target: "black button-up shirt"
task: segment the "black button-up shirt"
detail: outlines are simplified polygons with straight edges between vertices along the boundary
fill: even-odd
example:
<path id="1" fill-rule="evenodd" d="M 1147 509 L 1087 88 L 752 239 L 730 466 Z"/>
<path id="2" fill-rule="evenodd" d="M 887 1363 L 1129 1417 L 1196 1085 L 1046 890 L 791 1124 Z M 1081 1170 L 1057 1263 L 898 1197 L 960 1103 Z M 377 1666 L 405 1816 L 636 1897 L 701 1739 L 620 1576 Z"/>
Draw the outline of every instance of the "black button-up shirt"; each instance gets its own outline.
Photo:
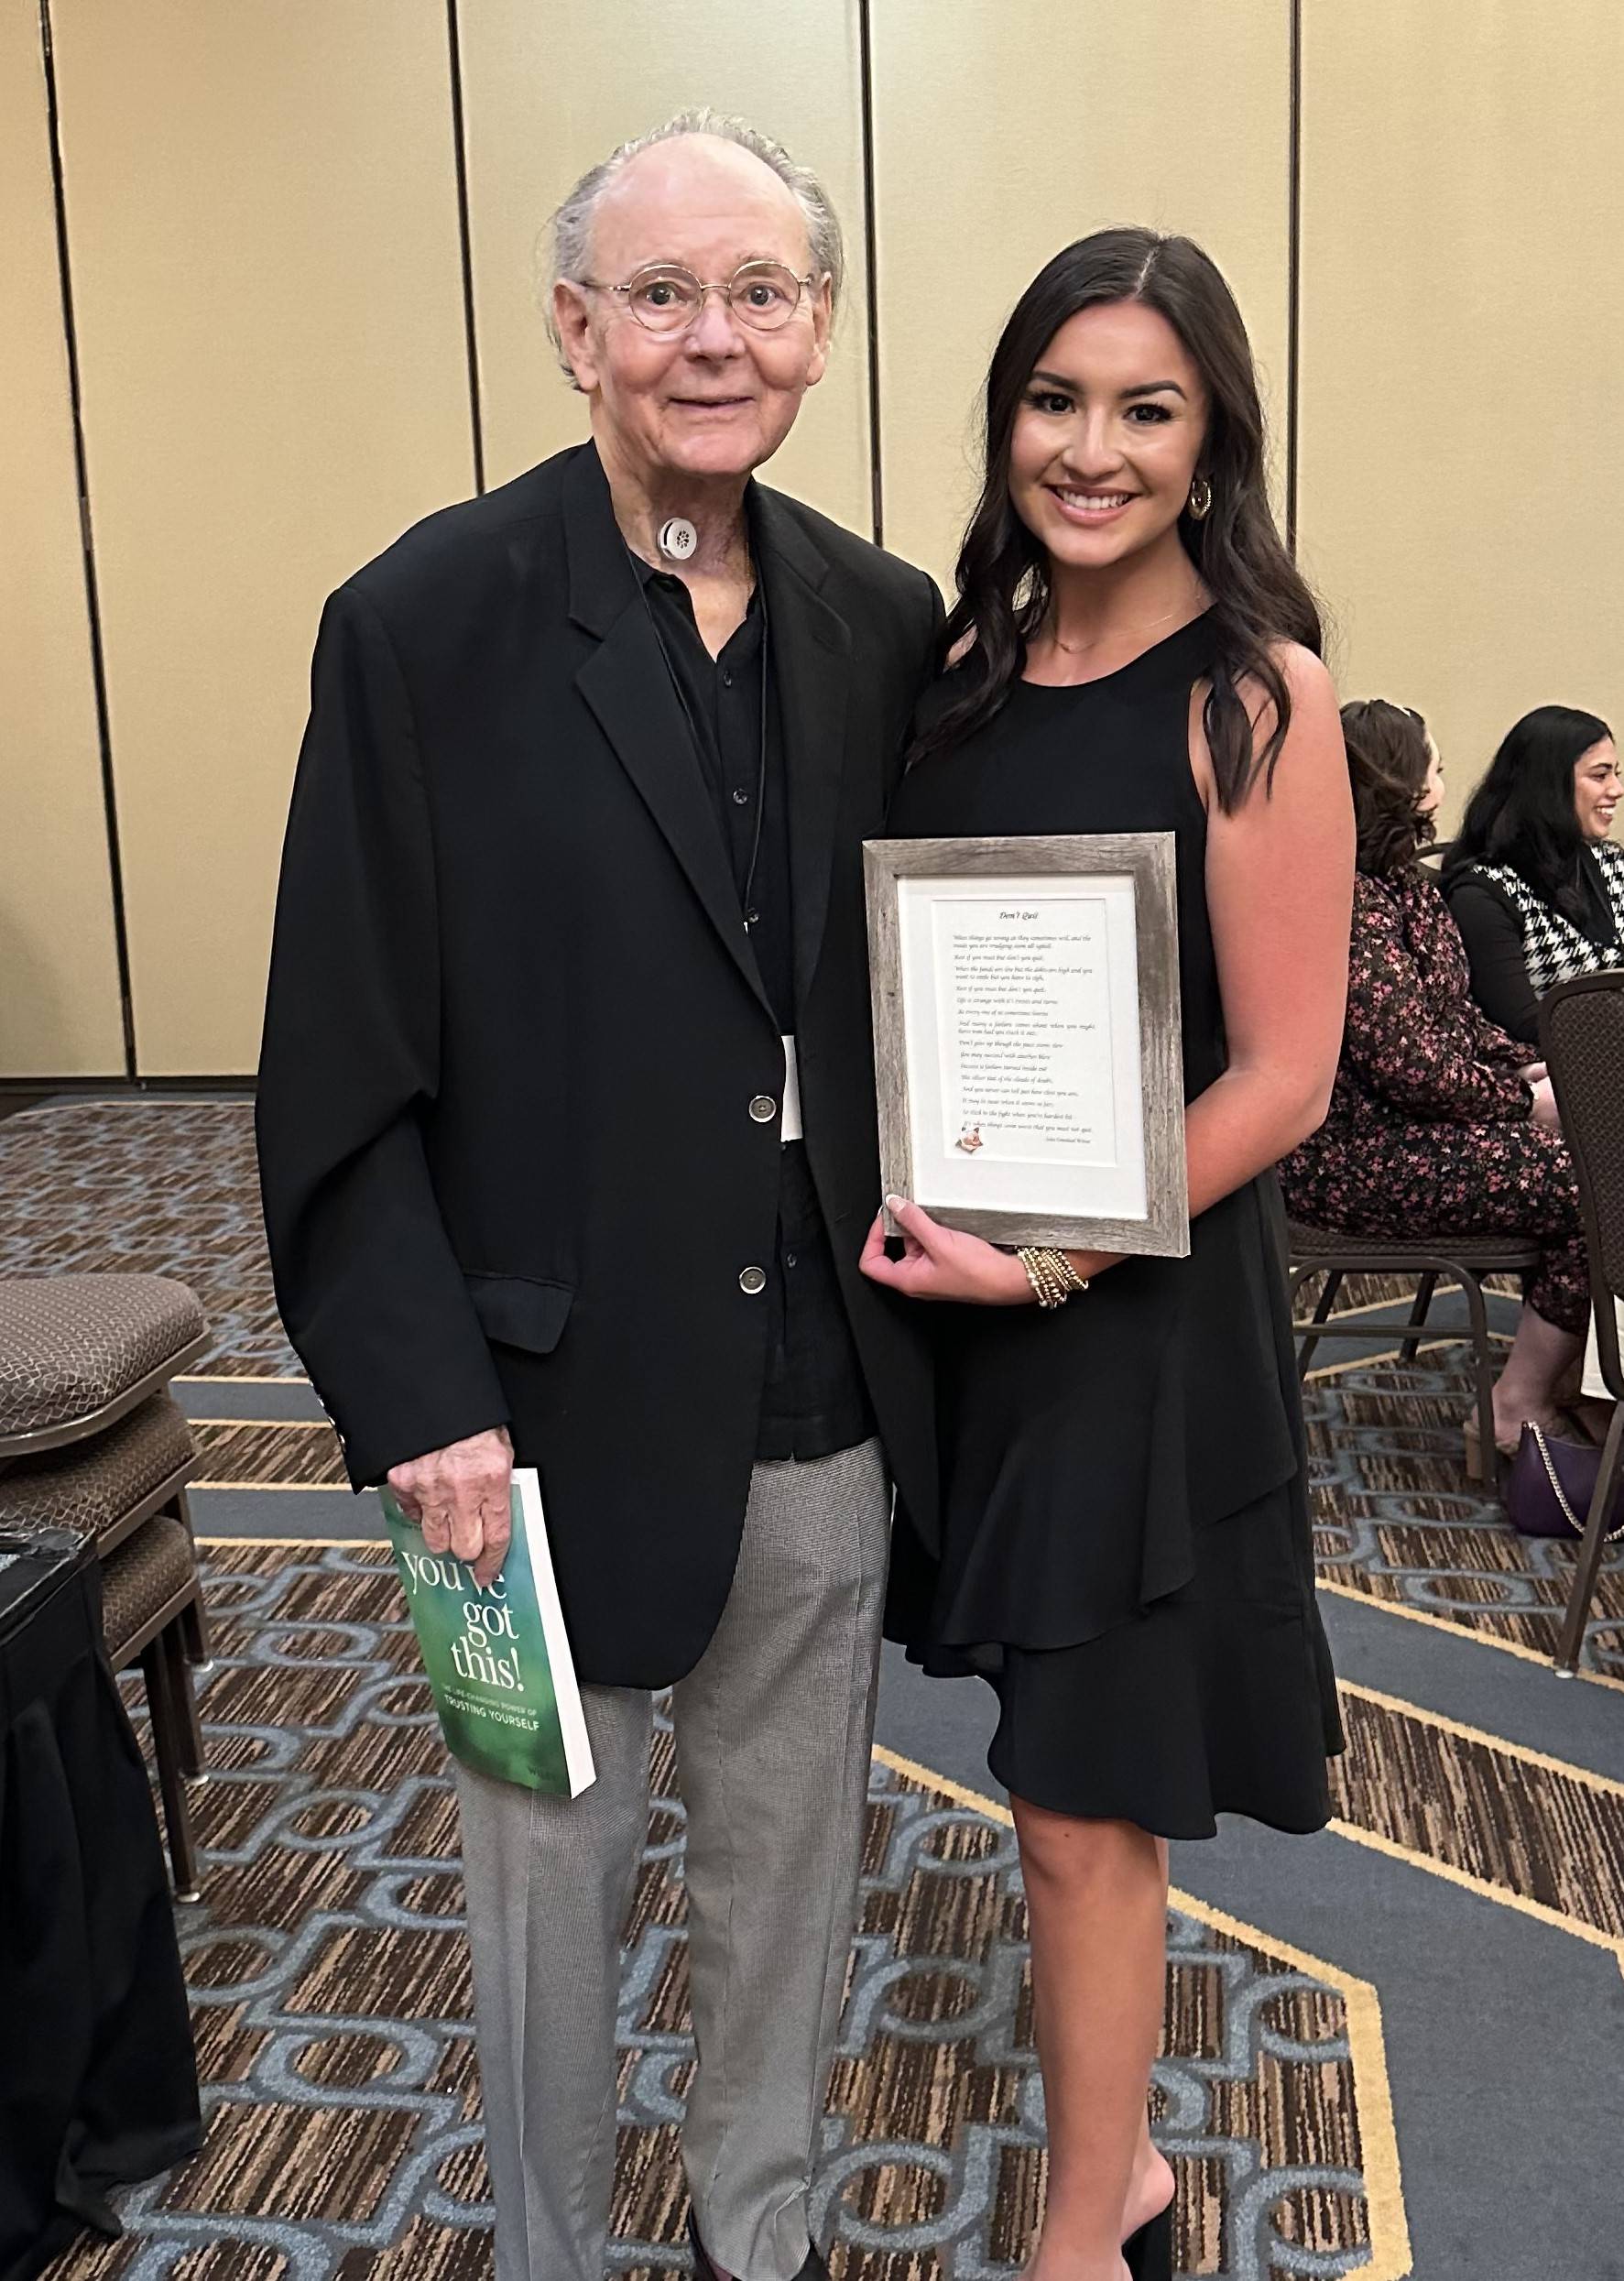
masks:
<path id="1" fill-rule="evenodd" d="M 792 913 L 786 774 L 766 615 L 758 584 L 744 620 L 714 660 L 700 636 L 686 584 L 637 559 L 654 623 L 695 736 L 696 753 L 728 857 L 764 991 L 783 1035 L 795 1032 Z M 788 1142 L 780 1150 L 780 1187 L 775 1266 L 768 1282 L 768 1352 L 757 1450 L 758 1457 L 810 1459 L 857 1445 L 876 1430 L 803 1142 Z"/>

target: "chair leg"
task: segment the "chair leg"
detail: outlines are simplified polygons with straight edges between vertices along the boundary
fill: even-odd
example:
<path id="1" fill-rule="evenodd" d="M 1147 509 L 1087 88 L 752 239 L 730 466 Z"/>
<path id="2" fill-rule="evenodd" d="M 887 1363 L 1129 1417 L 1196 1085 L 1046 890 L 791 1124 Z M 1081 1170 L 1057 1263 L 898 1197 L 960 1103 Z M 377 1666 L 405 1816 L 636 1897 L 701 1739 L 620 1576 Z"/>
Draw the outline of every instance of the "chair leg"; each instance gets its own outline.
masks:
<path id="1" fill-rule="evenodd" d="M 1311 1322 L 1316 1326 L 1324 1324 L 1330 1316 L 1335 1298 L 1345 1278 L 1341 1269 L 1329 1269 Z M 1302 1333 L 1298 1363 L 1300 1380 L 1305 1378 L 1314 1351 L 1320 1341 L 1312 1329 Z"/>
<path id="2" fill-rule="evenodd" d="M 182 1613 L 187 1658 L 194 1668 L 206 1669 L 212 1663 L 206 1614 L 200 1588 L 198 1595 Z M 193 1526 L 186 1490 L 180 1489 L 171 1501 L 171 1509 L 186 1528 L 190 1538 L 193 1536 Z"/>
<path id="3" fill-rule="evenodd" d="M 1417 1332 L 1425 1326 L 1438 1279 L 1436 1271 L 1428 1271 L 1420 1277 L 1415 1299 L 1409 1319 L 1409 1328 Z M 1401 1365 L 1406 1367 L 1413 1362 L 1421 1341 L 1416 1336 L 1402 1342 L 1400 1351 Z"/>
<path id="4" fill-rule="evenodd" d="M 147 1690 L 154 1749 L 177 1900 L 194 1901 L 200 1898 L 184 1785 L 180 1776 L 177 1721 L 169 1686 L 169 1653 L 161 1634 L 142 1652 L 141 1662 Z"/>
<path id="5" fill-rule="evenodd" d="M 1580 1652 L 1607 1540 L 1608 1523 L 1620 1482 L 1619 1461 L 1624 1446 L 1624 1402 L 1615 1405 L 1604 1447 L 1586 1525 L 1579 1552 L 1554 1669 L 1561 1677 L 1576 1676 Z"/>
<path id="6" fill-rule="evenodd" d="M 188 1662 L 193 1668 L 206 1671 L 212 1664 L 212 1654 L 209 1643 L 206 1618 L 200 1591 L 199 1596 L 183 1610 L 180 1618 Z"/>
<path id="7" fill-rule="evenodd" d="M 171 1698 L 177 1713 L 180 1764 L 182 1774 L 190 1782 L 200 1784 L 207 1779 L 204 1742 L 192 1682 L 191 1668 L 186 1647 L 185 1621 L 187 1611 L 182 1610 L 162 1636 L 166 1647 Z"/>
<path id="8" fill-rule="evenodd" d="M 1497 1478 L 1497 1451 L 1493 1413 L 1493 1352 L 1489 1339 L 1485 1303 L 1479 1280 L 1466 1267 L 1451 1268 L 1466 1302 L 1474 1359 L 1474 1370 L 1478 1425 L 1478 1463 L 1476 1477 L 1483 1487 L 1493 1487 Z"/>

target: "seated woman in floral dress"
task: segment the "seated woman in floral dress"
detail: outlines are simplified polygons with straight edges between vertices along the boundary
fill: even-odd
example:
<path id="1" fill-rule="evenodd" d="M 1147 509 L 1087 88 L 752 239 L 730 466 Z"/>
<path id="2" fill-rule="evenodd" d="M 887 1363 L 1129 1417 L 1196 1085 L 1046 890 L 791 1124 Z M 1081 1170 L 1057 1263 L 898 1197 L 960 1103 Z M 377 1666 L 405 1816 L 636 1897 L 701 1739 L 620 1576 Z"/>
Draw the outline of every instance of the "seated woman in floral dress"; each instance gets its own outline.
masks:
<path id="1" fill-rule="evenodd" d="M 1357 820 L 1358 846 L 1346 1031 L 1327 1119 L 1279 1168 L 1290 1213 L 1309 1226 L 1394 1239 L 1438 1229 L 1463 1236 L 1507 1232 L 1539 1243 L 1540 1266 L 1530 1279 L 1516 1336 L 1493 1395 L 1496 1438 L 1503 1452 L 1513 1452 L 1522 1420 L 1558 1424 L 1560 1390 L 1582 1354 L 1589 1290 L 1577 1188 L 1545 1071 L 1517 1041 L 1489 1022 L 1473 1000 L 1465 946 L 1440 889 L 1417 861 L 1442 794 L 1442 762 L 1420 715 L 1379 700 L 1347 704 L 1341 714 Z"/>

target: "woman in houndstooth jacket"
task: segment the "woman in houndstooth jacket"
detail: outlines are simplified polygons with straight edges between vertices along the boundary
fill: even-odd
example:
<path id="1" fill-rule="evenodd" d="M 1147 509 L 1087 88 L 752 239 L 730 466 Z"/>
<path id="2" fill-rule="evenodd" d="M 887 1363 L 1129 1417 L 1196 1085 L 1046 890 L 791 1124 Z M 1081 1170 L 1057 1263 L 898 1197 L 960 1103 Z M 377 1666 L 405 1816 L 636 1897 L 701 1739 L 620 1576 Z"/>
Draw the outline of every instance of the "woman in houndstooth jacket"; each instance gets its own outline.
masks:
<path id="1" fill-rule="evenodd" d="M 1537 1042 L 1539 1000 L 1559 982 L 1624 965 L 1624 849 L 1608 837 L 1623 789 L 1610 729 L 1594 714 L 1546 705 L 1522 717 L 1509 733 L 1468 805 L 1446 867 L 1445 891 L 1467 950 L 1474 995 L 1490 1020 L 1524 1042 Z"/>

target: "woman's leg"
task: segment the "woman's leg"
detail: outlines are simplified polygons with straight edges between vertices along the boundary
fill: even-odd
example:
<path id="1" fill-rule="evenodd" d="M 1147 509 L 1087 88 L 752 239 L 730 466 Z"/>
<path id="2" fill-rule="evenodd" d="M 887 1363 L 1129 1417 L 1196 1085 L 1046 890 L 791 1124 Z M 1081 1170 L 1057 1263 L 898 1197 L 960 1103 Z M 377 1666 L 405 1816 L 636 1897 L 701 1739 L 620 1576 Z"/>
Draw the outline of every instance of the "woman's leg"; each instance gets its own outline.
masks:
<path id="1" fill-rule="evenodd" d="M 1531 1281 L 1516 1337 L 1493 1395 L 1497 1442 L 1514 1442 L 1524 1417 L 1549 1425 L 1556 1414 L 1562 1380 L 1582 1350 L 1588 1290 L 1580 1204 L 1570 1152 L 1562 1136 L 1532 1121 L 1476 1125 L 1406 1124 L 1379 1129 L 1337 1157 L 1331 1193 L 1303 1206 L 1312 1221 L 1313 1202 L 1333 1206 L 1332 1223 L 1357 1232 L 1417 1239 L 1432 1235 L 1507 1233 L 1540 1242 L 1542 1262 Z"/>
<path id="2" fill-rule="evenodd" d="M 1582 1357 L 1589 1302 L 1588 1272 L 1577 1187 L 1569 1151 L 1560 1135 L 1531 1125 L 1466 1130 L 1453 1146 L 1454 1195 L 1470 1198 L 1487 1228 L 1501 1227 L 1540 1240 L 1540 1265 L 1529 1279 L 1518 1327 L 1493 1395 L 1497 1442 L 1514 1443 L 1525 1418 L 1548 1426 L 1556 1421 L 1564 1382 Z"/>
<path id="3" fill-rule="evenodd" d="M 1048 2192 L 1039 2246 L 1029 2269 L 1030 2281 L 1122 2281 L 1121 2243 L 1171 2199 L 1173 2182 L 1169 2166 L 1150 2142 L 1145 2105 L 1165 2010 L 1166 1844 L 1129 1823 L 1079 1819 L 1012 1799 L 1029 1911 L 1037 2042 L 1044 2085 L 1048 2143 Z"/>
<path id="4" fill-rule="evenodd" d="M 1549 1427 L 1556 1417 L 1559 1384 L 1583 1353 L 1584 1332 L 1568 1330 L 1546 1319 L 1531 1302 L 1524 1302 L 1508 1358 L 1492 1392 L 1497 1442 L 1504 1444 L 1515 1441 L 1525 1420 Z"/>

